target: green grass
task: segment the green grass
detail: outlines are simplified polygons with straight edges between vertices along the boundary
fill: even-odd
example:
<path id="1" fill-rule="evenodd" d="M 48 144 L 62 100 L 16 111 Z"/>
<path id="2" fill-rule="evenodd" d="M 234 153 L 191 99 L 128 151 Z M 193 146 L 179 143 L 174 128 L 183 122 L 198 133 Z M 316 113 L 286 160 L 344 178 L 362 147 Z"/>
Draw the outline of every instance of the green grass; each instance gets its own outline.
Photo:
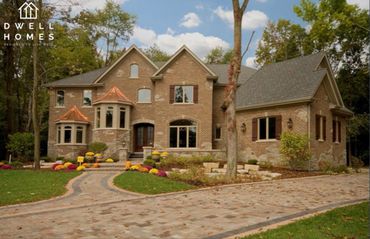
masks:
<path id="1" fill-rule="evenodd" d="M 170 180 L 170 179 L 157 176 L 146 173 L 132 172 L 128 171 L 121 174 L 114 179 L 114 184 L 119 187 L 126 190 L 146 194 L 156 194 L 172 192 L 187 190 L 195 188 L 194 186 L 181 182 Z"/>
<path id="2" fill-rule="evenodd" d="M 0 170 L 0 206 L 43 200 L 64 194 L 67 191 L 65 187 L 68 181 L 80 174 L 79 172 L 65 172 L 43 171 L 21 170 Z"/>
<path id="3" fill-rule="evenodd" d="M 363 239 L 368 238 L 369 229 L 368 222 L 369 213 L 368 202 L 359 204 L 335 209 L 317 216 L 305 219 L 271 230 L 262 233 L 244 237 L 244 239 L 290 239 L 340 239 Z"/>

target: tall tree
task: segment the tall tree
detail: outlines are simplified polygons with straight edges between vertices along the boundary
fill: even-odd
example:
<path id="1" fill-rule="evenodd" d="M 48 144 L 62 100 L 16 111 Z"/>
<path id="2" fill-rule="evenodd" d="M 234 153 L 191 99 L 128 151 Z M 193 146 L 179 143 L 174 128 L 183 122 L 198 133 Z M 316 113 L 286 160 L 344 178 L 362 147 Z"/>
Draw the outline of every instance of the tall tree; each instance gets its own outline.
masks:
<path id="1" fill-rule="evenodd" d="M 244 0 L 240 6 L 239 0 L 232 0 L 233 7 L 234 25 L 234 36 L 233 56 L 229 66 L 228 84 L 226 88 L 224 103 L 224 107 L 226 112 L 227 136 L 227 170 L 226 175 L 230 178 L 235 178 L 237 173 L 237 138 L 236 115 L 236 102 L 235 100 L 237 85 L 241 67 L 241 62 L 242 58 L 241 53 L 241 45 L 242 35 L 241 33 L 243 16 L 249 2 L 249 0 Z"/>
<path id="2" fill-rule="evenodd" d="M 279 19 L 277 23 L 273 23 L 272 21 L 269 21 L 265 29 L 261 40 L 256 51 L 256 62 L 260 65 L 281 61 L 296 57 L 302 55 L 308 54 L 312 52 L 312 50 L 308 41 L 307 35 L 304 28 L 297 24 L 293 24 L 288 20 L 283 19 Z"/>
<path id="3" fill-rule="evenodd" d="M 206 57 L 206 60 L 205 60 L 207 64 L 227 64 L 231 61 L 233 53 L 233 49 L 225 50 L 221 47 L 216 47 L 210 51 Z"/>
<path id="4" fill-rule="evenodd" d="M 105 43 L 105 51 L 101 54 L 105 56 L 105 65 L 109 64 L 112 61 L 120 41 L 128 41 L 133 32 L 133 28 L 135 23 L 135 17 L 126 12 L 121 9 L 120 5 L 112 0 L 107 0 L 103 9 L 92 12 L 87 10 L 83 11 L 73 19 L 73 22 L 85 28 L 87 32 L 89 32 L 91 36 L 94 41 L 103 40 Z"/>
<path id="5" fill-rule="evenodd" d="M 167 54 L 167 53 L 160 49 L 158 45 L 154 44 L 154 45 L 144 50 L 145 55 L 154 62 L 164 62 L 169 60 L 170 59 L 170 55 Z"/>

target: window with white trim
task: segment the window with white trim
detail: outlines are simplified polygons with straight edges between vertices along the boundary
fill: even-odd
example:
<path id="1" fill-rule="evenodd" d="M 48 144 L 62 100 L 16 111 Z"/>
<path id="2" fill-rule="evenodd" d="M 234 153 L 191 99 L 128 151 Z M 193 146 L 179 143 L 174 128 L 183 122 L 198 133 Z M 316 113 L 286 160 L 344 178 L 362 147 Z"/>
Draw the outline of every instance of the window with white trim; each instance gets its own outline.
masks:
<path id="1" fill-rule="evenodd" d="M 57 143 L 60 144 L 85 144 L 86 142 L 86 125 L 74 124 L 62 124 L 64 123 L 57 125 Z"/>
<path id="2" fill-rule="evenodd" d="M 197 135 L 197 127 L 195 123 L 195 122 L 188 120 L 179 120 L 172 122 L 170 125 L 170 133 L 169 138 L 170 144 L 170 148 L 194 148 L 196 147 Z"/>
<path id="3" fill-rule="evenodd" d="M 194 86 L 175 86 L 174 91 L 174 103 L 182 103 L 184 104 L 189 103 L 193 103 L 193 92 Z"/>
<path id="4" fill-rule="evenodd" d="M 63 107 L 64 105 L 64 98 L 65 92 L 62 90 L 58 90 L 56 94 L 56 106 L 59 107 Z"/>
<path id="5" fill-rule="evenodd" d="M 83 106 L 91 106 L 92 104 L 92 90 L 83 90 Z"/>
<path id="6" fill-rule="evenodd" d="M 139 76 L 139 68 L 137 64 L 131 64 L 130 69 L 130 78 L 138 78 Z"/>
<path id="7" fill-rule="evenodd" d="M 139 89 L 138 92 L 138 103 L 151 103 L 151 90 L 149 89 Z"/>
<path id="8" fill-rule="evenodd" d="M 276 118 L 274 117 L 267 117 L 263 118 L 259 118 L 258 121 L 258 140 L 265 140 L 276 139 Z"/>

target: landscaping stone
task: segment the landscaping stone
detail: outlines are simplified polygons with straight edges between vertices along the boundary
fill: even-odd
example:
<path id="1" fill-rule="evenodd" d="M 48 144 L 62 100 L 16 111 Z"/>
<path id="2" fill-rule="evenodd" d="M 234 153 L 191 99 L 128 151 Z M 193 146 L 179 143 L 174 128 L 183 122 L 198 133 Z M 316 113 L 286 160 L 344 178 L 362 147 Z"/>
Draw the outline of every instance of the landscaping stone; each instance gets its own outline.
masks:
<path id="1" fill-rule="evenodd" d="M 236 171 L 238 172 L 236 173 L 243 174 L 248 174 L 249 170 L 241 169 L 240 169 Z"/>
<path id="2" fill-rule="evenodd" d="M 212 169 L 217 168 L 219 168 L 219 162 L 206 162 L 204 163 L 203 164 L 203 165 L 205 169 L 205 173 L 211 173 L 212 171 Z"/>
<path id="3" fill-rule="evenodd" d="M 212 168 L 212 173 L 220 173 L 225 174 L 226 172 L 226 168 L 214 168 L 213 170 Z"/>
<path id="4" fill-rule="evenodd" d="M 237 169 L 239 170 L 240 169 L 244 169 L 244 166 L 242 165 L 237 165 Z M 227 168 L 227 164 L 224 164 L 223 167 L 225 170 Z"/>
<path id="5" fill-rule="evenodd" d="M 259 165 L 257 165 L 245 164 L 244 167 L 245 170 L 254 171 L 258 171 L 259 169 Z"/>

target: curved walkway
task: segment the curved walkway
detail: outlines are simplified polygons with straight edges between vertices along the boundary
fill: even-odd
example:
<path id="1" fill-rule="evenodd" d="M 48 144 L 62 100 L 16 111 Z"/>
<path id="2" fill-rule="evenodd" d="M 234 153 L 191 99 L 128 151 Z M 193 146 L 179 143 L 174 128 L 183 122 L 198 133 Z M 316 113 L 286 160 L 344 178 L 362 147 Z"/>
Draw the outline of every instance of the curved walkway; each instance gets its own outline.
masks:
<path id="1" fill-rule="evenodd" d="M 235 185 L 156 196 L 140 196 L 111 188 L 103 181 L 111 177 L 111 172 L 101 173 L 94 172 L 85 174 L 76 180 L 74 184 L 75 192 L 64 198 L 33 205 L 23 205 L 18 207 L 0 208 L 0 223 L 1 238 L 188 238 L 224 238 L 248 231 L 263 226 L 322 210 L 368 199 L 369 176 L 367 173 L 348 175 L 324 176 Z M 11 212 L 17 208 L 21 208 L 30 213 L 16 215 Z M 67 207 L 45 212 L 45 208 L 57 207 L 61 205 Z"/>

